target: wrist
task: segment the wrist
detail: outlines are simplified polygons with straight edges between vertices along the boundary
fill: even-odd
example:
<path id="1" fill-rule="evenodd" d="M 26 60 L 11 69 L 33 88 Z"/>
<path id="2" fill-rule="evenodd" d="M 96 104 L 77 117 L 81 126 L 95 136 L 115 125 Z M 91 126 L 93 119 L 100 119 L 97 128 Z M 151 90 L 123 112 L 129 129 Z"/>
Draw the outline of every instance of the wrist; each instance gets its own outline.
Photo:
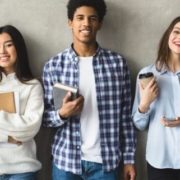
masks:
<path id="1" fill-rule="evenodd" d="M 58 113 L 62 121 L 63 120 L 64 121 L 68 119 L 68 116 L 67 118 L 65 114 L 62 114 L 64 113 L 60 110 L 62 109 L 59 109 Z"/>
<path id="2" fill-rule="evenodd" d="M 149 109 L 149 105 L 144 104 L 140 104 L 138 107 L 139 112 L 142 113 L 146 113 Z"/>

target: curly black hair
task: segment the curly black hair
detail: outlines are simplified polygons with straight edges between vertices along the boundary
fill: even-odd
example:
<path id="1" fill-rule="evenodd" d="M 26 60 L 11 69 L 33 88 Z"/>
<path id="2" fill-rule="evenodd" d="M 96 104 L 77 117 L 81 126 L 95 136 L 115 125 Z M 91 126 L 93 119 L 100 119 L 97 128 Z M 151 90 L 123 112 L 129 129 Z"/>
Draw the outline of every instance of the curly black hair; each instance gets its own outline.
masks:
<path id="1" fill-rule="evenodd" d="M 68 4 L 67 5 L 68 13 L 67 11 L 68 15 L 68 19 L 73 20 L 74 12 L 75 14 L 76 9 L 82 6 L 87 6 L 92 7 L 97 11 L 98 17 L 100 22 L 103 21 L 104 15 L 105 17 L 106 11 L 107 9 L 106 4 L 104 0 L 69 0 Z"/>

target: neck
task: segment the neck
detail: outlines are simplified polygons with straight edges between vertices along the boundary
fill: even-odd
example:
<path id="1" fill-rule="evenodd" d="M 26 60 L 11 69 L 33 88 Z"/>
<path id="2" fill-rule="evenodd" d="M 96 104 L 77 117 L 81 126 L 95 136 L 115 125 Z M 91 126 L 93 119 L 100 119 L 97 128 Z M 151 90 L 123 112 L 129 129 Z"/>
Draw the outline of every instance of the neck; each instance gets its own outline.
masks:
<path id="1" fill-rule="evenodd" d="M 93 56 L 96 52 L 97 47 L 96 43 L 90 44 L 78 44 L 74 43 L 73 46 L 74 49 L 78 55 L 79 56 L 84 57 Z"/>

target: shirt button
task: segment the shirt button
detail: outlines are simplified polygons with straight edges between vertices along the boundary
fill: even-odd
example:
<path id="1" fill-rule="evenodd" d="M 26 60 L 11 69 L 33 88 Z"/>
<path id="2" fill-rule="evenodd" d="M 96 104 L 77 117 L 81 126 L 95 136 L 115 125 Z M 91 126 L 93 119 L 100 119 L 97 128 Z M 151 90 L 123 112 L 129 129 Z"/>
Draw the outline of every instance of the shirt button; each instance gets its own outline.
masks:
<path id="1" fill-rule="evenodd" d="M 75 147 L 78 149 L 80 149 L 80 146 Z"/>
<path id="2" fill-rule="evenodd" d="M 79 133 L 80 132 L 76 131 L 76 135 L 79 135 Z"/>

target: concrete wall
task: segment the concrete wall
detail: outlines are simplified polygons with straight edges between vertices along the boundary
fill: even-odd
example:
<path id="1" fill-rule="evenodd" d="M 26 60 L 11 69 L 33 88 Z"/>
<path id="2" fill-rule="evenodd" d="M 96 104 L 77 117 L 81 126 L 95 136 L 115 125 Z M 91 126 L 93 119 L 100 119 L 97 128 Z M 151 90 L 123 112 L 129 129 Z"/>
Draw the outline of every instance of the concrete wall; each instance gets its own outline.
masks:
<path id="1" fill-rule="evenodd" d="M 154 62 L 159 41 L 165 29 L 173 18 L 180 15 L 179 13 L 180 1 L 176 0 L 171 1 L 167 0 L 140 0 L 136 1 L 132 0 L 106 0 L 108 8 L 108 12 L 102 29 L 99 33 L 98 40 L 103 47 L 109 48 L 118 52 L 125 56 L 128 62 L 131 72 L 133 91 L 134 89 L 136 76 L 138 71 L 144 66 Z M 17 27 L 23 34 L 27 44 L 31 61 L 30 63 L 34 73 L 37 77 L 41 75 L 43 65 L 49 58 L 70 45 L 71 41 L 71 32 L 67 25 L 66 4 L 68 0 L 0 0 L 0 26 L 7 24 L 11 24 Z M 43 127 L 37 137 L 38 149 L 38 156 L 44 165 L 39 175 L 39 180 L 50 180 L 50 144 L 53 131 Z M 137 162 L 137 180 L 146 180 L 146 164 L 144 158 L 145 154 L 146 132 L 142 133 L 138 133 Z"/>

